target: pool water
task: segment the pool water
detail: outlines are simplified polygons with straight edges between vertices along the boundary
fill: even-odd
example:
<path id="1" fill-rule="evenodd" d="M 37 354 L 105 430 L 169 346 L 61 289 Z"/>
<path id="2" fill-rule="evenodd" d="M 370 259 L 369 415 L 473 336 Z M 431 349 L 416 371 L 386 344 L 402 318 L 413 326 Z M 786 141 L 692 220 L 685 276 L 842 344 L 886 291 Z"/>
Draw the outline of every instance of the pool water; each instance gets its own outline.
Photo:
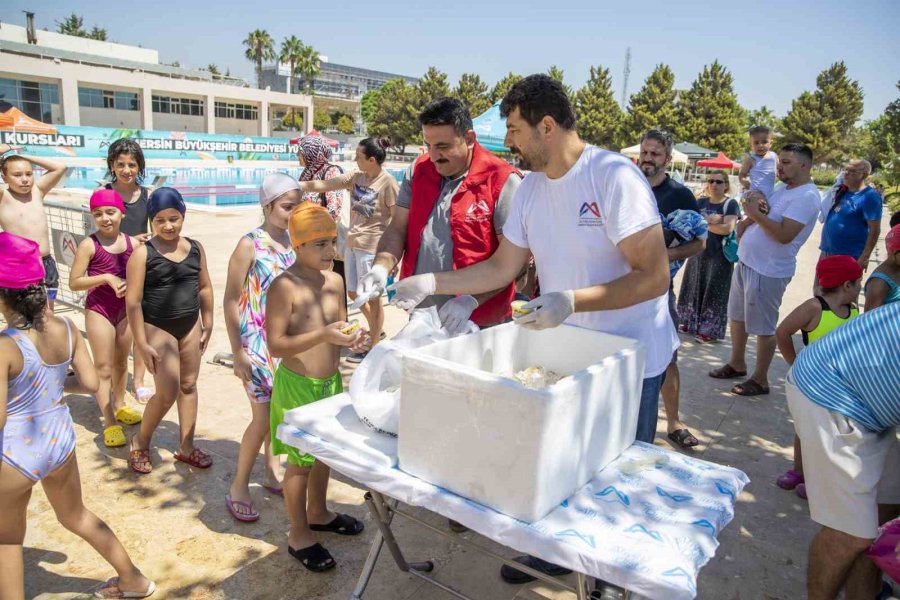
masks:
<path id="1" fill-rule="evenodd" d="M 227 167 L 207 168 L 203 167 L 181 168 L 148 168 L 144 184 L 150 184 L 157 176 L 166 175 L 165 185 L 177 189 L 188 203 L 216 206 L 245 205 L 258 203 L 258 188 L 267 174 L 275 172 L 284 172 L 298 179 L 303 169 L 299 166 L 294 168 L 257 168 Z M 105 168 L 77 167 L 63 185 L 67 188 L 96 189 L 107 173 Z M 403 178 L 404 169 L 385 169 L 399 181 Z"/>

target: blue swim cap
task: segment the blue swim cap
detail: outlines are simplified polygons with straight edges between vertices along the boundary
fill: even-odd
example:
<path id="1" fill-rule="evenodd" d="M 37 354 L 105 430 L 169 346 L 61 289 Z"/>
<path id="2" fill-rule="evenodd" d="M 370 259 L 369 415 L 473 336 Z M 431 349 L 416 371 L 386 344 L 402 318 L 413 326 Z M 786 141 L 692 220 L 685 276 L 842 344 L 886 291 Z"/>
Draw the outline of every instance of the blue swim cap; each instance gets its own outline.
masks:
<path id="1" fill-rule="evenodd" d="M 184 215 L 186 211 L 186 206 L 182 196 L 176 189 L 168 187 L 161 187 L 152 192 L 148 201 L 148 217 L 152 220 L 156 214 L 163 210 L 172 208 Z"/>

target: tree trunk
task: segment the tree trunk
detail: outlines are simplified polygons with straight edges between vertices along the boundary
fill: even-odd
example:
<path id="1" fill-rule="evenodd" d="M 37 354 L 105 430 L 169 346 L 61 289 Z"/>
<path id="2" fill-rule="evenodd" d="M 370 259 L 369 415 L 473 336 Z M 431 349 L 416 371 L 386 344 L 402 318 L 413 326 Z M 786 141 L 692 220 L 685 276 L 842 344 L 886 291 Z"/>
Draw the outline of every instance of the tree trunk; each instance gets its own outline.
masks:
<path id="1" fill-rule="evenodd" d="M 258 89 L 263 89 L 262 80 L 262 58 L 261 54 L 257 54 L 257 77 Z"/>
<path id="2" fill-rule="evenodd" d="M 290 63 L 289 80 L 288 92 L 289 94 L 293 93 L 293 84 L 295 69 L 295 61 L 292 60 Z"/>

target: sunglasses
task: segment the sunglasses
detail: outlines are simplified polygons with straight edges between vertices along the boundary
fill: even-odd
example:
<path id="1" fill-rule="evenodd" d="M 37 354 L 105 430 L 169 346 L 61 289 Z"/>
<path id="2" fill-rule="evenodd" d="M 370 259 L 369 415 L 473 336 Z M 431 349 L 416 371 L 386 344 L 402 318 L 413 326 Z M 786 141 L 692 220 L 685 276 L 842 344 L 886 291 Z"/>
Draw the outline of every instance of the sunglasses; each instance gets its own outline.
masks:
<path id="1" fill-rule="evenodd" d="M 720 184 L 724 184 L 725 182 L 724 180 L 712 179 L 708 180 L 707 179 L 707 183 Z"/>

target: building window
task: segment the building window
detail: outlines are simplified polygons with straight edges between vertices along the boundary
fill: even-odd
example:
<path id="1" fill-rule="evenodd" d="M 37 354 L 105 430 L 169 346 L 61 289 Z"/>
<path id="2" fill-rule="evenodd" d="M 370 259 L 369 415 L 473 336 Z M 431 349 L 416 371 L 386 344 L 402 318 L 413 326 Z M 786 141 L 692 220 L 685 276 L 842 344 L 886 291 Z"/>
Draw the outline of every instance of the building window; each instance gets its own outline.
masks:
<path id="1" fill-rule="evenodd" d="M 189 115 L 190 116 L 204 116 L 204 101 L 199 99 L 181 98 L 153 95 L 152 98 L 152 111 L 156 113 Z"/>
<path id="2" fill-rule="evenodd" d="M 45 123 L 52 123 L 54 112 L 59 116 L 59 97 L 58 86 L 55 84 L 0 78 L 0 100 L 8 103 L 16 107 L 29 117 Z"/>
<path id="3" fill-rule="evenodd" d="M 95 88 L 78 87 L 79 103 L 82 107 L 113 109 L 119 110 L 136 111 L 140 110 L 140 105 L 139 98 L 137 93 L 97 89 Z"/>
<path id="4" fill-rule="evenodd" d="M 215 104 L 215 117 L 248 120 L 258 120 L 258 108 L 255 106 L 242 104 L 228 103 L 216 101 Z"/>

